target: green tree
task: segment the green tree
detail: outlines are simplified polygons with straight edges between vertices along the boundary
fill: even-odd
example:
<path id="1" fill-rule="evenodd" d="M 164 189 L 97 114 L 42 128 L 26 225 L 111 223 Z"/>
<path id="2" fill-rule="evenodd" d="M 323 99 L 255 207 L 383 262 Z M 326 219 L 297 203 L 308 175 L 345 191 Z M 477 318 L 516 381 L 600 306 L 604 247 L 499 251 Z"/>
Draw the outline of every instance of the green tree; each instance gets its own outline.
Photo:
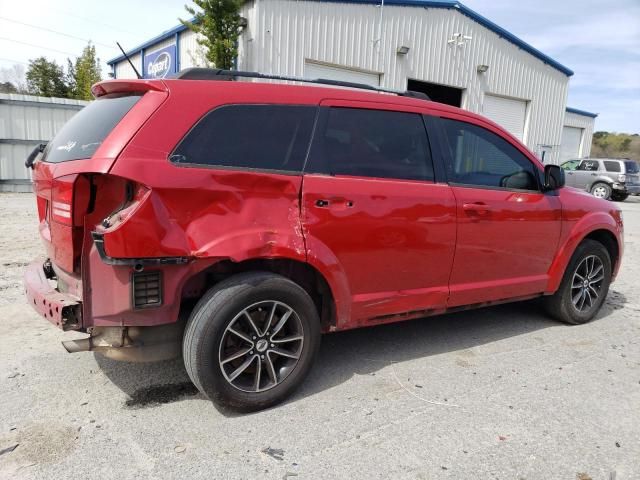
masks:
<path id="1" fill-rule="evenodd" d="M 82 54 L 77 58 L 74 65 L 71 61 L 68 61 L 68 83 L 71 93 L 72 98 L 84 100 L 92 100 L 91 86 L 101 80 L 101 71 L 100 62 L 96 55 L 95 47 L 90 42 L 83 50 Z"/>
<path id="2" fill-rule="evenodd" d="M 44 57 L 40 57 L 33 60 L 30 60 L 26 75 L 27 86 L 29 94 L 52 97 L 68 97 L 69 93 L 69 88 L 64 73 L 63 68 L 54 61 L 49 61 Z"/>
<path id="3" fill-rule="evenodd" d="M 0 93 L 18 93 L 18 90 L 16 86 L 12 83 L 8 81 L 4 81 L 6 82 L 0 82 Z"/>
<path id="4" fill-rule="evenodd" d="M 238 53 L 237 40 L 241 30 L 243 20 L 239 13 L 240 8 L 245 0 L 192 0 L 196 8 L 185 5 L 185 10 L 195 18 L 191 22 L 179 19 L 181 23 L 196 33 L 201 34 L 203 38 L 198 38 L 198 43 L 205 48 L 205 58 L 217 68 L 226 69 L 231 69 Z"/>

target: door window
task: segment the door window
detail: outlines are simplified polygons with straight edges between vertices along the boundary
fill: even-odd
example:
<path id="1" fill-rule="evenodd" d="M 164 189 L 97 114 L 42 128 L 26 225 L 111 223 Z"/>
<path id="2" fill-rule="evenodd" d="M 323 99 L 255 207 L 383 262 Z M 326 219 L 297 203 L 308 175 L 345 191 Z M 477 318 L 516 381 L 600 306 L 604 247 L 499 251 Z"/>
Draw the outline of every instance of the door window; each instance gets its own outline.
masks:
<path id="1" fill-rule="evenodd" d="M 564 170 L 571 171 L 576 170 L 580 162 L 580 160 L 571 160 L 562 164 L 561 166 Z"/>
<path id="2" fill-rule="evenodd" d="M 577 170 L 580 171 L 597 171 L 599 170 L 599 166 L 598 161 L 594 160 L 585 160 L 578 166 Z"/>
<path id="3" fill-rule="evenodd" d="M 434 177 L 430 150 L 426 132 L 421 115 L 411 113 L 377 110 L 333 107 L 325 110 L 315 135 L 306 170 L 311 173 L 322 173 L 332 175 L 339 175 L 433 181 Z"/>
<path id="4" fill-rule="evenodd" d="M 481 127 L 464 122 L 448 119 L 437 119 L 442 126 L 445 142 L 444 146 L 446 165 L 449 181 L 456 184 L 500 188 L 524 190 L 538 190 L 537 170 L 531 161 L 514 146 L 499 136 Z"/>
<path id="5" fill-rule="evenodd" d="M 173 163 L 195 164 L 294 172 L 301 172 L 308 147 L 317 107 L 282 105 L 230 105 L 215 109 L 204 116 L 177 146 L 170 158 Z"/>

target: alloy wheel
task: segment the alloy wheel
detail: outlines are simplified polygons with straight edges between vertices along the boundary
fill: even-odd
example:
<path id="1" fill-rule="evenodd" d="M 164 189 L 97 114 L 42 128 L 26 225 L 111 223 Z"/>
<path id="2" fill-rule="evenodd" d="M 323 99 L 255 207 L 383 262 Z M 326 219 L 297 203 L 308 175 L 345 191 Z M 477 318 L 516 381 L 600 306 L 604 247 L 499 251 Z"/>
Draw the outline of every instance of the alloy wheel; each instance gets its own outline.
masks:
<path id="1" fill-rule="evenodd" d="M 242 391 L 254 393 L 266 391 L 281 383 L 295 368 L 301 356 L 304 342 L 304 333 L 302 323 L 297 313 L 287 304 L 273 300 L 267 300 L 250 305 L 241 311 L 233 318 L 224 331 L 219 350 L 219 363 L 222 373 L 229 384 Z"/>
<path id="2" fill-rule="evenodd" d="M 605 270 L 602 260 L 597 256 L 593 255 L 589 255 L 582 260 L 575 271 L 572 281 L 571 288 L 571 296 L 573 305 L 579 312 L 583 312 L 592 308 L 596 303 L 599 297 L 604 279 Z"/>

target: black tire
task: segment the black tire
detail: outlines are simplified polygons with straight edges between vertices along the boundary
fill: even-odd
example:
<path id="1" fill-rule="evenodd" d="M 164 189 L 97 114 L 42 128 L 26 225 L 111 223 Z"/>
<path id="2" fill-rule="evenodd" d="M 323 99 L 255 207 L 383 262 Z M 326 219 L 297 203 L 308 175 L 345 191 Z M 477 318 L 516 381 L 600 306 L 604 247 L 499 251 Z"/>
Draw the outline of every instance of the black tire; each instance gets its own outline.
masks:
<path id="1" fill-rule="evenodd" d="M 183 356 L 188 375 L 197 388 L 218 405 L 239 411 L 246 412 L 267 408 L 280 402 L 290 395 L 303 381 L 310 369 L 317 354 L 320 342 L 320 322 L 318 312 L 308 293 L 298 285 L 285 277 L 267 272 L 249 272 L 233 276 L 212 287 L 200 300 L 192 312 L 187 324 L 183 341 Z M 296 335 L 304 337 L 294 347 L 299 358 L 291 360 L 286 357 L 279 357 L 274 350 L 261 350 L 262 356 L 258 352 L 258 346 L 268 348 L 259 342 L 264 338 L 269 343 L 274 340 L 276 328 L 266 325 L 267 319 L 266 309 L 255 307 L 269 302 L 283 306 L 273 307 L 274 313 L 278 307 L 294 311 L 287 316 L 300 330 Z M 245 381 L 250 374 L 257 378 L 257 391 L 244 391 L 242 385 L 235 385 L 228 378 L 234 376 L 227 370 L 237 368 L 237 362 L 247 362 L 251 359 L 251 363 L 238 378 Z M 232 322 L 244 322 L 243 326 L 233 323 L 235 329 L 242 327 L 263 329 L 274 336 L 261 337 L 250 342 L 235 337 L 229 328 Z M 247 348 L 254 348 L 238 359 L 223 365 L 224 361 L 234 356 L 234 353 L 222 358 L 228 348 L 237 348 L 238 352 Z M 248 323 L 242 313 L 246 309 L 259 317 Z M 278 379 L 278 374 L 282 374 L 281 382 L 271 381 L 271 371 Z M 260 384 L 272 383 L 271 387 L 260 392 Z M 262 365 L 267 373 L 266 380 L 261 377 Z M 282 330 L 291 328 L 287 322 Z M 295 365 L 291 365 L 282 363 L 296 361 Z"/>
<path id="2" fill-rule="evenodd" d="M 621 194 L 613 193 L 611 198 L 612 198 L 613 201 L 623 202 L 628 198 L 629 194 Z"/>
<path id="3" fill-rule="evenodd" d="M 604 192 L 603 196 L 602 196 L 598 198 L 602 198 L 606 200 L 610 199 L 612 194 L 612 189 L 607 183 L 601 182 L 596 182 L 596 183 L 592 185 L 590 193 L 596 197 L 596 193 L 595 193 L 597 189 L 602 189 Z"/>
<path id="4" fill-rule="evenodd" d="M 597 314 L 605 299 L 611 282 L 612 268 L 610 256 L 606 248 L 599 242 L 586 238 L 576 249 L 568 265 L 559 288 L 554 295 L 544 297 L 544 302 L 547 313 L 551 316 L 560 321 L 571 324 L 582 324 L 588 322 Z M 576 271 L 582 266 L 585 259 L 593 256 L 597 257 L 601 262 L 603 269 L 603 279 L 598 289 L 598 296 L 591 306 L 582 311 L 573 303 L 572 292 L 576 292 L 574 285 Z"/>

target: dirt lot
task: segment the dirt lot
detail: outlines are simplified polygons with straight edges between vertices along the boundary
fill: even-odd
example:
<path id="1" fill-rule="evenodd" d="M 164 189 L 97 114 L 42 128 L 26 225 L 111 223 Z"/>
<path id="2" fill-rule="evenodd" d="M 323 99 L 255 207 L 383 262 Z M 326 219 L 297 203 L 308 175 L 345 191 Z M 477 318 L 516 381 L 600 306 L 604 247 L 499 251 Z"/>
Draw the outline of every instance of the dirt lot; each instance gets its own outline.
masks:
<path id="1" fill-rule="evenodd" d="M 0 209 L 0 478 L 58 479 L 65 478 L 240 478 L 487 479 L 640 479 L 640 197 L 625 202 L 626 252 L 622 271 L 597 319 L 588 325 L 569 327 L 549 320 L 530 302 L 326 336 L 316 367 L 302 389 L 285 405 L 252 415 L 225 416 L 193 389 L 179 361 L 146 365 L 114 363 L 91 353 L 67 354 L 59 343 L 78 334 L 62 333 L 37 316 L 25 302 L 20 285 L 23 266 L 42 251 L 35 221 L 35 202 L 31 194 L 1 194 Z"/>

